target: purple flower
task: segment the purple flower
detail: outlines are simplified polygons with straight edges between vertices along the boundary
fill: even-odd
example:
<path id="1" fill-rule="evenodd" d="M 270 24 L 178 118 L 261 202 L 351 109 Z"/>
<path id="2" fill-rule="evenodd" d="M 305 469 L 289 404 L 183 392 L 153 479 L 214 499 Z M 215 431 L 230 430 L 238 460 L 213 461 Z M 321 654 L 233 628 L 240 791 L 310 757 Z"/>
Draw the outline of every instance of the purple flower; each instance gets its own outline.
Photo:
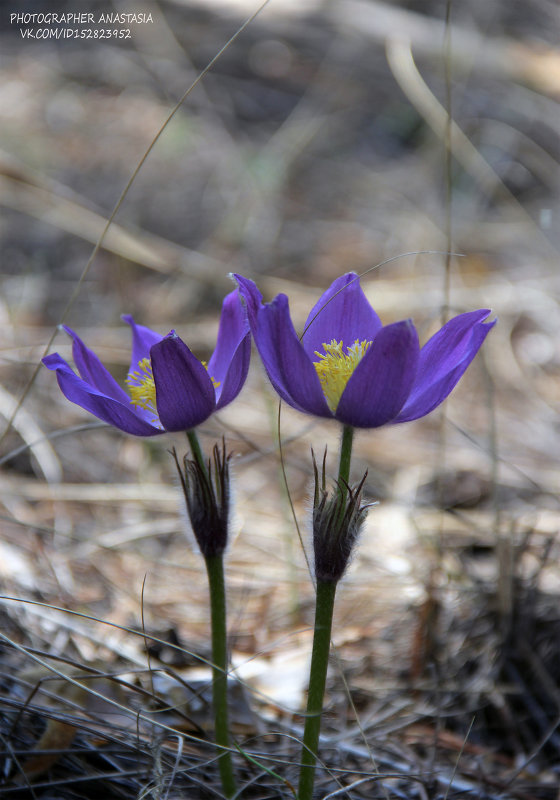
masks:
<path id="1" fill-rule="evenodd" d="M 461 314 L 450 320 L 420 349 L 417 332 L 411 320 L 406 320 L 384 326 L 364 295 L 357 274 L 349 273 L 334 281 L 310 312 L 301 338 L 297 335 L 290 317 L 287 297 L 281 294 L 268 304 L 262 304 L 262 296 L 253 281 L 234 275 L 246 304 L 251 331 L 268 375 L 277 393 L 291 406 L 305 413 L 337 420 L 346 425 L 372 429 L 388 423 L 407 422 L 427 415 L 448 396 L 475 356 L 495 322 L 483 323 L 491 312 L 486 309 Z"/>
<path id="2" fill-rule="evenodd" d="M 224 298 L 216 348 L 207 365 L 197 359 L 174 331 L 163 337 L 146 327 L 136 324 L 131 316 L 122 316 L 132 329 L 132 356 L 127 380 L 128 394 L 113 378 L 97 357 L 69 327 L 63 327 L 73 340 L 73 356 L 79 376 L 57 352 L 42 359 L 46 367 L 55 371 L 60 388 L 67 399 L 79 405 L 100 419 L 128 433 L 140 436 L 153 436 L 169 431 L 189 430 L 202 423 L 214 412 L 229 404 L 240 392 L 247 374 L 250 356 L 250 334 L 246 316 L 238 292 L 234 291 Z"/>

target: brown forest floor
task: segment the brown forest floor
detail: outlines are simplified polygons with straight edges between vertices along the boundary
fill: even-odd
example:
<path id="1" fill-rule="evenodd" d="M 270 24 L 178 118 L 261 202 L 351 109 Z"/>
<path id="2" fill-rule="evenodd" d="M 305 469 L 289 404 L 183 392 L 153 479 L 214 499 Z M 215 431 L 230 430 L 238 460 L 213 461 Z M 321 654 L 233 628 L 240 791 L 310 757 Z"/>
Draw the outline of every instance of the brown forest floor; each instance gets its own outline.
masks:
<path id="1" fill-rule="evenodd" d="M 368 469 L 367 497 L 377 501 L 338 597 L 317 796 L 357 798 L 508 798 L 558 800 L 560 780 L 560 478 L 559 132 L 560 58 L 556 4 L 551 0 L 452 3 L 452 35 L 445 39 L 446 2 L 292 4 L 273 0 L 220 59 L 178 112 L 146 160 L 65 318 L 115 372 L 125 377 L 130 337 L 122 313 L 165 334 L 172 326 L 202 358 L 214 345 L 219 308 L 233 270 L 255 278 L 267 299 L 286 291 L 297 327 L 335 276 L 395 259 L 364 277 L 363 287 L 385 323 L 412 316 L 424 340 L 439 322 L 445 300 L 445 254 L 452 239 L 450 302 L 453 312 L 489 306 L 500 321 L 445 408 L 420 422 L 361 433 L 355 442 L 354 475 Z M 102 426 L 63 399 L 51 374 L 35 368 L 64 312 L 104 224 L 130 176 L 178 97 L 257 5 L 160 1 L 142 5 L 155 22 L 132 27 L 131 41 L 24 41 L 4 10 L 0 22 L 0 275 L 2 443 L 0 485 L 0 796 L 8 798 L 208 798 L 221 796 L 212 749 L 208 697 L 208 611 L 204 570 L 185 533 L 169 447 L 187 448 L 181 436 L 142 441 Z M 314 594 L 281 481 L 275 443 L 277 403 L 255 358 L 242 396 L 200 430 L 205 448 L 224 435 L 235 454 L 236 534 L 228 560 L 229 621 L 234 672 L 231 695 L 235 739 L 250 758 L 235 754 L 243 798 L 289 798 L 296 778 Z M 312 448 L 328 447 L 334 473 L 338 430 L 283 407 L 281 431 L 291 496 L 306 544 Z M 447 181 L 445 147 L 446 63 L 451 72 L 454 158 Z M 139 11 L 141 3 L 91 3 L 88 11 Z M 53 348 L 69 357 L 68 341 L 59 333 Z M 34 377 L 16 418 L 12 413 Z M 36 1 L 30 11 L 53 11 Z"/>

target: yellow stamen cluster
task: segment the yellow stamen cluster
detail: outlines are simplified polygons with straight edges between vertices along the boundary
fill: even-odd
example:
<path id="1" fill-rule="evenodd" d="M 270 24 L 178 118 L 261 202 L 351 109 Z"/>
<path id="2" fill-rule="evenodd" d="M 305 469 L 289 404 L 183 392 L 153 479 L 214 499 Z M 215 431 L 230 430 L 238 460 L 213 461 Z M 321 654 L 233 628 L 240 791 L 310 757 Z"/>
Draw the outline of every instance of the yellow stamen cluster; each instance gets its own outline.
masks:
<path id="1" fill-rule="evenodd" d="M 334 413 L 349 379 L 357 366 L 372 343 L 365 340 L 361 341 L 355 340 L 354 344 L 346 348 L 348 353 L 343 353 L 343 342 L 333 339 L 329 344 L 323 343 L 324 353 L 314 351 L 320 360 L 314 363 L 324 394 L 330 409 Z"/>
<path id="2" fill-rule="evenodd" d="M 154 422 L 159 423 L 156 405 L 156 390 L 150 358 L 144 358 L 138 364 L 138 369 L 129 373 L 126 382 L 129 388 L 132 404 L 138 406 L 151 412 L 154 417 Z"/>

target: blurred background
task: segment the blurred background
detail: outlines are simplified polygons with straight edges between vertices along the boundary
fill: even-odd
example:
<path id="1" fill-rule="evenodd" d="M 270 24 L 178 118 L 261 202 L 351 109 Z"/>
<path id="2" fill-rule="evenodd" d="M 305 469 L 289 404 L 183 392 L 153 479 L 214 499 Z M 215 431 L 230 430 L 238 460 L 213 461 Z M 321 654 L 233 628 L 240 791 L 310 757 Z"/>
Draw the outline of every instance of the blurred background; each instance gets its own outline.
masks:
<path id="1" fill-rule="evenodd" d="M 560 664 L 558 455 L 560 448 L 559 176 L 560 66 L 558 6 L 553 0 L 383 3 L 365 0 L 271 0 L 221 55 L 154 142 L 86 275 L 84 269 L 123 190 L 179 98 L 259 5 L 245 0 L 57 3 L 30 2 L 0 10 L 0 264 L 1 371 L 0 580 L 3 592 L 2 629 L 12 642 L 81 664 L 144 665 L 145 638 L 107 628 L 107 623 L 136 627 L 181 646 L 169 655 L 160 644 L 151 657 L 179 671 L 189 669 L 188 653 L 208 653 L 206 585 L 199 557 L 186 537 L 169 448 L 187 449 L 182 436 L 141 441 L 107 428 L 62 398 L 53 375 L 36 367 L 63 318 L 123 381 L 129 363 L 129 329 L 119 321 L 124 312 L 164 335 L 173 327 L 201 359 L 213 352 L 222 297 L 233 287 L 227 273 L 238 272 L 255 279 L 266 300 L 286 291 L 298 331 L 322 290 L 345 271 L 367 272 L 361 285 L 385 324 L 412 316 L 424 342 L 447 314 L 487 307 L 500 320 L 444 410 L 413 424 L 360 433 L 355 444 L 354 477 L 368 469 L 367 496 L 374 501 L 358 553 L 340 591 L 334 633 L 339 655 L 329 688 L 333 731 L 355 729 L 357 712 L 387 771 L 397 763 L 446 779 L 457 760 L 465 786 L 507 792 L 513 784 L 527 797 L 556 797 L 560 758 Z M 241 712 L 287 725 L 302 702 L 311 636 L 313 589 L 282 480 L 277 452 L 278 405 L 255 356 L 241 397 L 200 429 L 206 450 L 224 435 L 234 455 L 238 515 L 228 564 L 232 657 L 249 689 Z M 280 427 L 290 496 L 307 547 L 311 446 L 320 454 L 328 444 L 330 474 L 335 475 L 338 429 L 282 407 Z M 91 38 L 29 39 L 24 32 L 49 26 L 11 21 L 11 13 L 94 13 L 95 24 L 65 26 L 93 32 Z M 25 655 L 4 642 L 0 654 L 6 672 L 31 666 Z M 146 15 L 147 22 L 97 23 L 102 14 Z M 70 359 L 69 339 L 59 332 L 50 348 Z M 62 702 L 50 699 L 49 715 L 69 713 Z M 22 736 L 30 748 L 37 737 L 31 720 Z M 78 611 L 95 619 L 74 618 L 49 606 Z M 105 28 L 125 35 L 102 39 L 94 35 Z M 435 755 L 427 768 L 426 737 Z M 519 771 L 533 752 L 532 771 Z M 49 769 L 70 769 L 64 759 Z"/>

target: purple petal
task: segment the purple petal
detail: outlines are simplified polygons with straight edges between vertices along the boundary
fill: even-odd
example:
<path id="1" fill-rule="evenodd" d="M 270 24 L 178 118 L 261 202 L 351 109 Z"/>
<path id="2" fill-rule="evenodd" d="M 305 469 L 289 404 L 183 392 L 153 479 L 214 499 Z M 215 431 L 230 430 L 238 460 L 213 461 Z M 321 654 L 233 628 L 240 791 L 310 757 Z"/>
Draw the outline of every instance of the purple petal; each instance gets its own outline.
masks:
<path id="1" fill-rule="evenodd" d="M 304 350 L 293 326 L 289 313 L 288 301 L 285 295 L 278 295 L 270 304 L 262 305 L 262 296 L 254 282 L 237 274 L 233 274 L 239 285 L 239 290 L 246 304 L 247 314 L 253 337 L 270 380 L 280 397 L 293 407 L 303 412 L 328 417 L 332 415 L 326 403 L 314 366 Z"/>
<path id="2" fill-rule="evenodd" d="M 256 344 L 269 377 L 278 394 L 288 403 L 295 408 L 306 413 L 324 417 L 332 417 L 324 396 L 314 365 L 304 349 L 295 331 L 290 317 L 287 296 L 280 294 L 270 303 L 259 309 L 256 322 L 256 328 L 253 332 Z"/>
<path id="3" fill-rule="evenodd" d="M 120 318 L 132 327 L 132 350 L 129 374 L 137 370 L 139 362 L 146 358 L 149 358 L 151 347 L 162 340 L 162 336 L 154 331 L 144 326 L 136 324 L 131 315 L 124 315 Z"/>
<path id="4" fill-rule="evenodd" d="M 250 362 L 251 350 L 251 334 L 248 332 L 239 344 L 232 358 L 229 368 L 225 377 L 218 388 L 215 390 L 217 399 L 216 406 L 216 410 L 219 410 L 234 400 L 242 389 L 246 379 Z"/>
<path id="5" fill-rule="evenodd" d="M 238 290 L 236 290 L 226 296 L 223 303 L 216 347 L 213 354 L 208 363 L 208 374 L 220 385 L 216 388 L 217 408 L 222 408 L 233 400 L 239 393 L 245 381 L 248 371 L 250 356 L 250 335 L 246 312 L 241 302 Z"/>
<path id="6" fill-rule="evenodd" d="M 322 295 L 309 314 L 304 330 L 303 341 L 306 351 L 313 361 L 315 352 L 323 352 L 322 344 L 342 340 L 345 352 L 356 341 L 372 341 L 382 326 L 380 319 L 369 303 L 361 288 L 358 276 L 354 273 L 348 273 L 335 280 L 328 290 Z"/>
<path id="7" fill-rule="evenodd" d="M 245 302 L 249 324 L 253 333 L 256 329 L 258 312 L 262 305 L 262 295 L 253 281 L 235 273 L 231 275 L 237 282 L 239 286 L 239 290 Z"/>
<path id="8" fill-rule="evenodd" d="M 161 434 L 165 431 L 151 425 L 138 415 L 125 394 L 125 404 L 112 397 L 104 395 L 88 383 L 77 376 L 66 362 L 57 353 L 44 357 L 43 362 L 48 369 L 55 370 L 59 386 L 67 399 L 83 408 L 105 422 L 127 433 L 139 436 L 151 436 Z"/>
<path id="9" fill-rule="evenodd" d="M 156 389 L 156 402 L 159 418 L 164 428 L 169 431 L 189 430 L 205 421 L 215 409 L 215 391 L 208 372 L 179 337 L 172 333 L 153 346 L 150 352 L 152 367 Z"/>
<path id="10" fill-rule="evenodd" d="M 102 394 L 126 404 L 130 402 L 130 398 L 110 374 L 93 351 L 86 347 L 78 335 L 66 325 L 62 328 L 72 337 L 73 343 L 72 350 L 73 358 L 82 379 Z"/>
<path id="11" fill-rule="evenodd" d="M 496 322 L 485 323 L 481 322 L 490 314 L 489 310 L 484 309 L 459 315 L 448 322 L 421 349 L 417 378 L 409 397 L 396 422 L 410 421 L 426 415 L 439 405 L 451 392 L 477 353 L 488 333 Z"/>
<path id="12" fill-rule="evenodd" d="M 338 404 L 335 417 L 343 423 L 357 427 L 374 428 L 386 424 L 395 418 L 405 403 L 415 379 L 419 358 L 419 346 L 417 333 L 412 322 L 408 320 L 392 324 L 382 328 L 365 354 L 350 378 Z"/>

